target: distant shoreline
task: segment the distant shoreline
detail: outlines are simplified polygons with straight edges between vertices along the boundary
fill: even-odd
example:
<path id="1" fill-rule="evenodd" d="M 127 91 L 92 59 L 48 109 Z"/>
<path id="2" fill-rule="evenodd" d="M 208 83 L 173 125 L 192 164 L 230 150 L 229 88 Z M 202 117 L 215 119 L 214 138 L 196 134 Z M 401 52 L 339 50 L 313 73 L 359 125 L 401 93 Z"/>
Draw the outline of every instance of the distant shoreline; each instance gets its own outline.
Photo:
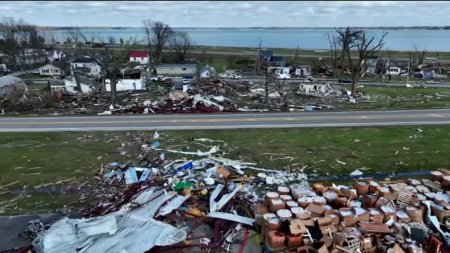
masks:
<path id="1" fill-rule="evenodd" d="M 346 27 L 172 27 L 175 29 L 215 29 L 219 30 L 236 29 L 307 29 L 326 30 L 338 28 L 338 29 Z M 355 29 L 374 30 L 450 30 L 450 26 L 395 26 L 389 27 L 382 26 L 378 27 L 351 27 Z M 117 30 L 136 29 L 140 29 L 144 27 L 106 27 L 84 26 L 80 27 L 74 26 L 38 26 L 39 29 L 44 30 L 62 30 L 85 29 L 106 29 Z"/>

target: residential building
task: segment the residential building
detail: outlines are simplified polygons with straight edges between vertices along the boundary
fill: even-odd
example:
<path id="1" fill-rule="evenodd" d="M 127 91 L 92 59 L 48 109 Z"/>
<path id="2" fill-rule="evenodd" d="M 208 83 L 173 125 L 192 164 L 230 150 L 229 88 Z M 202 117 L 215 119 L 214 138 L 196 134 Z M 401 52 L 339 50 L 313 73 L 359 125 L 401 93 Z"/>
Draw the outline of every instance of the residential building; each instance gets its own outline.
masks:
<path id="1" fill-rule="evenodd" d="M 146 90 L 146 84 L 145 80 L 142 76 L 140 79 L 119 79 L 116 84 L 116 91 L 120 92 L 121 91 L 135 91 Z M 111 81 L 107 78 L 105 81 L 106 86 L 106 90 L 107 92 L 111 92 Z"/>
<path id="2" fill-rule="evenodd" d="M 299 85 L 299 93 L 307 95 L 311 95 L 322 96 L 328 94 L 328 93 L 337 92 L 337 91 L 332 88 L 329 83 L 303 83 Z"/>
<path id="3" fill-rule="evenodd" d="M 215 77 L 216 73 L 215 68 L 208 65 L 205 65 L 200 69 L 199 74 L 200 78 L 208 78 Z"/>
<path id="4" fill-rule="evenodd" d="M 13 96 L 22 97 L 28 90 L 28 88 L 23 79 L 9 75 L 4 76 L 0 77 L 0 98 L 7 98 L 11 96 Z"/>
<path id="5" fill-rule="evenodd" d="M 369 59 L 368 59 L 366 63 L 366 74 L 372 75 L 376 75 L 377 65 L 378 61 L 378 57 L 374 57 Z"/>
<path id="6" fill-rule="evenodd" d="M 285 62 L 284 58 L 281 56 L 271 56 L 270 59 L 270 63 L 269 65 L 273 67 L 284 67 L 286 63 Z"/>
<path id="7" fill-rule="evenodd" d="M 273 55 L 272 51 L 268 50 L 259 50 L 259 58 L 260 62 L 269 61 L 270 61 L 270 59 Z"/>
<path id="8" fill-rule="evenodd" d="M 95 59 L 88 57 L 81 57 L 83 58 L 78 58 L 74 60 L 70 63 L 71 65 L 72 72 L 75 72 L 83 74 L 90 77 L 100 77 L 101 71 L 101 67 L 97 62 Z"/>
<path id="9" fill-rule="evenodd" d="M 89 93 L 93 91 L 94 89 L 94 85 L 90 79 L 84 76 L 78 76 L 81 88 L 81 93 Z M 77 89 L 77 85 L 76 81 L 74 77 L 69 77 L 64 80 L 64 87 L 66 92 L 75 94 L 80 92 Z"/>
<path id="10" fill-rule="evenodd" d="M 312 72 L 312 67 L 309 65 L 300 65 L 302 66 L 297 66 L 295 69 L 294 75 L 300 77 L 306 77 L 311 76 Z"/>
<path id="11" fill-rule="evenodd" d="M 150 59 L 150 56 L 148 52 L 142 51 L 133 51 L 128 54 L 130 63 L 131 62 L 137 62 L 141 64 L 148 64 Z"/>
<path id="12" fill-rule="evenodd" d="M 39 71 L 40 76 L 52 76 L 50 77 L 59 76 L 64 76 L 64 72 L 61 68 L 54 66 L 50 64 L 48 64 L 38 69 Z"/>
<path id="13" fill-rule="evenodd" d="M 183 75 L 196 75 L 197 73 L 197 65 L 195 64 L 161 64 L 156 66 L 156 74 L 159 75 L 170 75 L 174 76 Z"/>

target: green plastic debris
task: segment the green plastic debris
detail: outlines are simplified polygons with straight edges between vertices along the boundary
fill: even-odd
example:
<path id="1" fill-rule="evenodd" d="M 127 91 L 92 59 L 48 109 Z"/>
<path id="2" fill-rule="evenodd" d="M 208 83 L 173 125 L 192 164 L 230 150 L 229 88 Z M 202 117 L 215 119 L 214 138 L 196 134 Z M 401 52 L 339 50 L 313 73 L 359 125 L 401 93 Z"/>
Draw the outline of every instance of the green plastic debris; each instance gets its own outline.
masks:
<path id="1" fill-rule="evenodd" d="M 194 184 L 192 182 L 186 181 L 188 182 L 182 181 L 184 182 L 179 182 L 174 186 L 174 190 L 177 191 L 179 191 L 185 189 L 191 188 Z"/>

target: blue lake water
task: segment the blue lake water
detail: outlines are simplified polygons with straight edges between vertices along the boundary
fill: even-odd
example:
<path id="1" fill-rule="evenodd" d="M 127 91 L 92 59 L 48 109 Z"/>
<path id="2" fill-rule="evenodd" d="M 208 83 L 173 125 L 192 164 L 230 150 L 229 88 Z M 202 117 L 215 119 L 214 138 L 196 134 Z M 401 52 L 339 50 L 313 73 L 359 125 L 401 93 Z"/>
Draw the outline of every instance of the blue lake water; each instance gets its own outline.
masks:
<path id="1" fill-rule="evenodd" d="M 305 49 L 328 49 L 329 46 L 327 34 L 333 34 L 336 32 L 331 28 L 227 28 L 223 29 L 219 28 L 179 28 L 174 30 L 188 32 L 192 40 L 194 45 L 213 46 L 250 47 L 257 47 L 261 38 L 263 47 L 280 48 L 295 48 L 298 46 Z M 429 51 L 450 51 L 450 30 L 437 30 L 415 29 L 392 30 L 367 29 L 368 36 L 376 36 L 377 39 L 384 32 L 388 32 L 384 49 L 405 51 L 425 48 Z M 145 37 L 145 32 L 143 28 L 126 28 L 122 29 L 100 28 L 83 28 L 82 31 L 89 38 L 93 35 L 99 35 L 106 39 L 112 35 L 118 42 L 121 37 L 125 40 L 130 37 L 136 37 L 138 41 L 143 41 Z M 45 32 L 46 35 L 53 33 L 59 41 L 64 41 L 67 36 L 67 30 L 57 30 L 50 32 Z"/>

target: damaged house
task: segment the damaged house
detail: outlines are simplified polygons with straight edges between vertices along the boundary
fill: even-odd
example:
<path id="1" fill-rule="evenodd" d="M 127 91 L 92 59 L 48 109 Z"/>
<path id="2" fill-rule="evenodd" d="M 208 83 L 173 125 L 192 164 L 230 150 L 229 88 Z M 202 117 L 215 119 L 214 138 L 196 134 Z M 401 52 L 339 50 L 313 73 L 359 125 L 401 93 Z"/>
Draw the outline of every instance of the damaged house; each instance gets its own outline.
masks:
<path id="1" fill-rule="evenodd" d="M 99 78 L 101 73 L 101 67 L 94 58 L 88 57 L 82 57 L 74 60 L 70 62 L 72 72 L 74 72 L 85 75 L 90 77 L 94 77 Z"/>
<path id="2" fill-rule="evenodd" d="M 301 65 L 296 67 L 295 67 L 294 71 L 294 75 L 298 77 L 307 77 L 312 75 L 312 67 L 309 65 Z"/>
<path id="3" fill-rule="evenodd" d="M 195 64 L 161 64 L 156 66 L 156 71 L 157 75 L 179 76 L 188 75 L 196 75 L 197 73 L 197 65 Z"/>
<path id="4" fill-rule="evenodd" d="M 81 88 L 81 92 L 84 93 L 89 93 L 93 91 L 95 86 L 91 80 L 88 77 L 79 75 L 79 80 Z M 75 94 L 78 93 L 76 81 L 74 77 L 69 77 L 64 80 L 64 90 L 69 93 Z"/>
<path id="5" fill-rule="evenodd" d="M 284 67 L 286 64 L 285 59 L 284 61 L 284 57 L 280 56 L 271 56 L 270 59 L 270 66 L 273 67 Z"/>
<path id="6" fill-rule="evenodd" d="M 146 90 L 146 82 L 143 76 L 139 79 L 119 79 L 116 84 L 116 91 L 135 91 Z M 111 92 L 111 83 L 110 79 L 106 79 L 105 82 L 106 86 L 106 90 L 107 92 Z"/>
<path id="7" fill-rule="evenodd" d="M 214 67 L 208 66 L 210 65 L 205 65 L 205 66 L 201 68 L 199 74 L 200 74 L 200 78 L 210 78 L 215 76 L 216 74 Z"/>
<path id="8" fill-rule="evenodd" d="M 303 83 L 299 85 L 299 88 L 298 93 L 305 95 L 314 96 L 326 96 L 333 93 L 341 93 L 336 90 L 328 83 Z"/>

